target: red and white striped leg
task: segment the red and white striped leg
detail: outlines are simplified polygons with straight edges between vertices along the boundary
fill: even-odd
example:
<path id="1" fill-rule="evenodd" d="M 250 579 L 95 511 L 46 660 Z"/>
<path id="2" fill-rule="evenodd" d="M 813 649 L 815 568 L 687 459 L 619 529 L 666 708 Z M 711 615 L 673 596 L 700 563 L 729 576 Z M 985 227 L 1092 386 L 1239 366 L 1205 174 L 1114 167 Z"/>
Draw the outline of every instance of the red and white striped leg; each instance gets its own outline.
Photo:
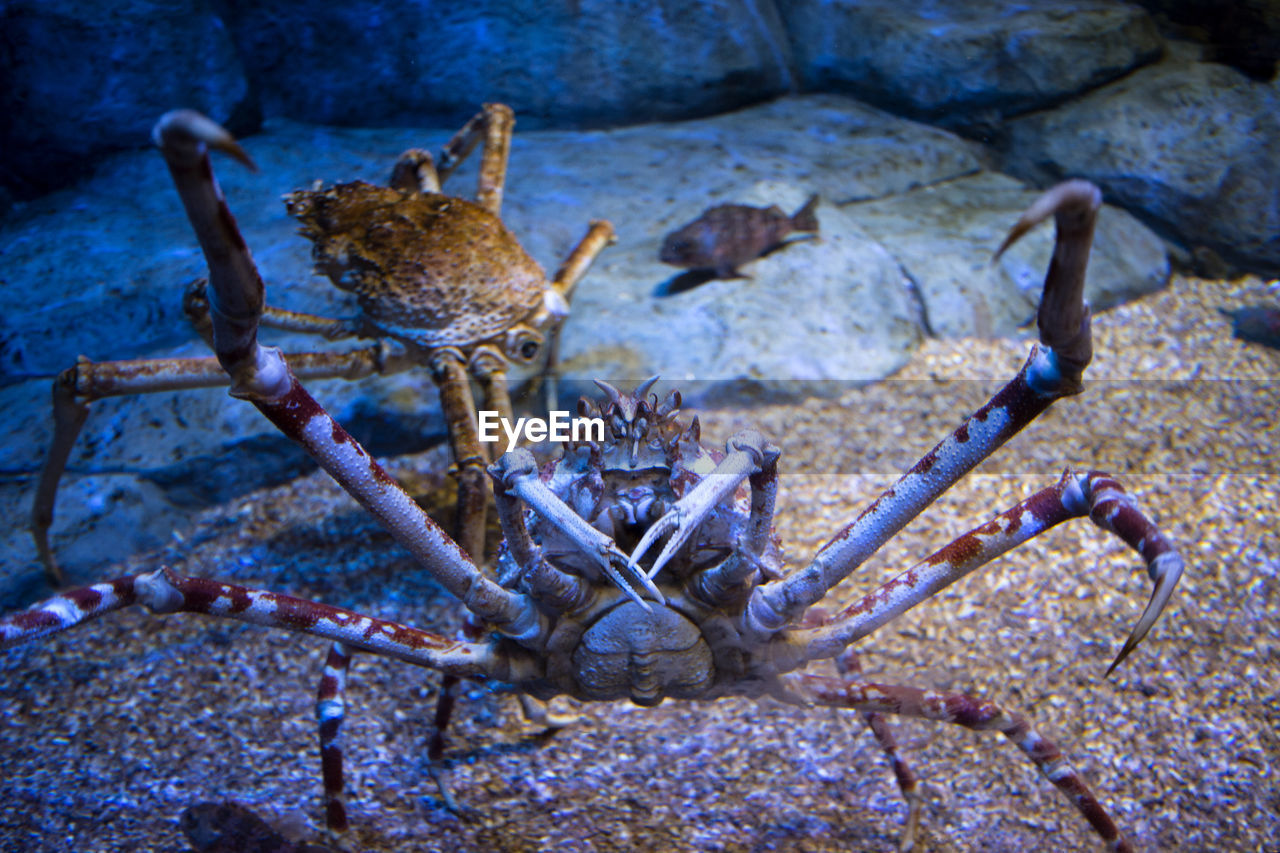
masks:
<path id="1" fill-rule="evenodd" d="M 162 117 L 153 132 L 209 265 L 209 309 L 215 353 L 232 380 L 231 393 L 255 404 L 283 433 L 298 442 L 444 586 L 482 620 L 522 642 L 535 643 L 547 628 L 529 598 L 505 589 L 484 576 L 468 556 L 304 389 L 290 370 L 279 350 L 258 344 L 257 331 L 264 304 L 264 286 L 251 255 L 213 175 L 207 148 L 221 149 L 245 163 L 253 165 L 224 128 L 193 111 L 175 111 Z"/>
<path id="2" fill-rule="evenodd" d="M 345 718 L 345 701 L 344 694 L 352 652 L 344 643 L 336 642 L 330 648 L 317 694 L 316 714 L 318 723 L 326 824 L 332 830 L 345 831 L 348 827 L 343 766 L 343 751 L 340 738 L 341 728 Z"/>
<path id="3" fill-rule="evenodd" d="M 1002 733 L 1029 758 L 1049 781 L 1062 791 L 1112 850 L 1121 853 L 1132 849 L 1109 814 L 1077 772 L 1068 764 L 1055 744 L 1035 732 L 1025 718 L 994 703 L 958 693 L 929 691 L 907 686 L 860 682 L 837 678 L 799 674 L 785 677 L 787 684 L 801 696 L 815 703 L 864 711 L 908 716 L 959 725 L 975 731 L 996 730 Z"/>
<path id="4" fill-rule="evenodd" d="M 154 572 L 117 578 L 107 582 L 69 590 L 0 619 L 0 649 L 14 646 L 65 630 L 91 618 L 138 603 L 157 613 L 189 612 L 234 619 L 271 628 L 279 628 L 329 639 L 343 644 L 350 649 L 360 649 L 457 676 L 504 681 L 520 680 L 537 675 L 521 659 L 502 652 L 492 643 L 456 642 L 434 633 L 317 602 L 245 586 L 180 575 L 164 567 Z"/>
<path id="5" fill-rule="evenodd" d="M 783 641 L 800 660 L 828 658 L 990 561 L 1045 530 L 1072 518 L 1089 517 L 1099 526 L 1118 535 L 1144 558 L 1155 587 L 1150 601 L 1108 672 L 1112 671 L 1144 637 L 1168 601 L 1184 567 L 1181 556 L 1112 477 L 1101 472 L 1077 473 L 1066 471 L 1058 483 L 1027 498 L 989 522 L 966 533 L 916 565 L 836 613 L 820 627 L 794 632 Z"/>
<path id="6" fill-rule="evenodd" d="M 899 755 L 897 742 L 890 722 L 882 713 L 874 711 L 862 711 L 860 716 L 888 760 L 896 782 L 909 810 L 899 842 L 899 853 L 904 853 L 913 849 L 921 811 L 922 801 L 918 786 L 918 778 L 907 762 Z M 855 684 L 862 671 L 859 657 L 855 649 L 849 648 L 836 658 L 836 666 L 842 677 Z"/>

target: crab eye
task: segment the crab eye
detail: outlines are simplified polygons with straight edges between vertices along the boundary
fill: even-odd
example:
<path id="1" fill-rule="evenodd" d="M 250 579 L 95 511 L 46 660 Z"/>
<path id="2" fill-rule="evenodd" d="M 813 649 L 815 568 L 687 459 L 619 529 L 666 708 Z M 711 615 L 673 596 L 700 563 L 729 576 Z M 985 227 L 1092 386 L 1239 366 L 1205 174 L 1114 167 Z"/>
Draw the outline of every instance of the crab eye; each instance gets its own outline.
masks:
<path id="1" fill-rule="evenodd" d="M 541 335 L 527 329 L 520 329 L 509 335 L 507 342 L 507 354 L 509 358 L 522 363 L 530 363 L 539 355 L 543 340 Z"/>

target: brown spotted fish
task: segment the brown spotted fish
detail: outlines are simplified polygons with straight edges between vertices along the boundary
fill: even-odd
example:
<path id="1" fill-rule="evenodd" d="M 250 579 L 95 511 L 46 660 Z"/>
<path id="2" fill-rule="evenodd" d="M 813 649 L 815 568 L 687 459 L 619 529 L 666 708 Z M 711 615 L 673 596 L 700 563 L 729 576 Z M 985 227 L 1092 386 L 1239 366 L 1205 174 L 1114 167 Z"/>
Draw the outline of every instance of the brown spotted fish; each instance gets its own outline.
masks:
<path id="1" fill-rule="evenodd" d="M 814 211 L 819 199 L 815 194 L 793 215 L 787 216 L 777 205 L 764 208 L 735 204 L 725 204 L 709 208 L 698 218 L 666 236 L 659 258 L 663 263 L 693 269 L 713 269 L 719 279 L 741 277 L 736 267 L 755 259 L 780 246 L 787 235 L 793 232 L 817 232 L 819 227 Z"/>

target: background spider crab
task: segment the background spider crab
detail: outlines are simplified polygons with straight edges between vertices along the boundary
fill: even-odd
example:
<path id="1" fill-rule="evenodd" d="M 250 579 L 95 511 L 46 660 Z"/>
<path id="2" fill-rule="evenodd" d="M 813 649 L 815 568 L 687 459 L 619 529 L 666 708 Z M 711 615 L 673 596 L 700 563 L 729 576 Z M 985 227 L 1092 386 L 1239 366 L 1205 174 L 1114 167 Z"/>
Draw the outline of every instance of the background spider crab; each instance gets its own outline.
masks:
<path id="1" fill-rule="evenodd" d="M 754 429 L 735 433 L 722 456 L 700 447 L 697 421 L 684 429 L 674 421 L 680 397 L 647 398 L 647 384 L 628 396 L 610 387 L 599 412 L 610 430 L 604 441 L 573 447 L 551 468 L 540 473 L 527 451 L 512 451 L 491 466 L 506 544 L 498 579 L 487 576 L 307 394 L 280 354 L 256 343 L 263 290 L 232 218 L 211 180 L 205 146 L 233 147 L 222 129 L 189 114 L 169 115 L 156 133 L 210 262 L 217 311 L 212 312 L 215 352 L 233 380 L 233 388 L 307 449 L 481 623 L 473 640 L 463 641 L 303 599 L 161 570 L 73 590 L 0 621 L 0 641 L 9 646 L 64 630 L 85 619 L 138 602 L 157 612 L 199 612 L 333 639 L 317 700 L 328 824 L 335 829 L 346 825 L 340 734 L 347 667 L 355 650 L 384 655 L 460 677 L 489 681 L 538 698 L 566 695 L 585 700 L 630 699 L 638 705 L 736 695 L 859 709 L 892 761 L 910 808 L 903 842 L 910 843 L 919 800 L 913 775 L 901 760 L 880 714 L 895 713 L 1003 732 L 1065 794 L 1113 850 L 1130 849 L 1112 819 L 1056 748 L 1018 715 L 964 694 L 866 682 L 856 678 L 856 660 L 844 652 L 852 643 L 1004 552 L 1068 518 L 1086 516 L 1139 551 L 1155 584 L 1151 600 L 1111 667 L 1127 656 L 1157 620 L 1182 572 L 1181 558 L 1114 480 L 1101 472 L 1073 472 L 950 543 L 892 580 L 831 615 L 810 608 L 963 475 L 1062 396 L 1076 394 L 1091 353 L 1089 317 L 1080 293 L 1100 196 L 1092 185 L 1073 181 L 1048 192 L 1016 225 L 1005 245 L 1051 214 L 1058 224 L 1057 243 L 1039 315 L 1041 341 L 1016 377 L 826 544 L 806 567 L 785 573 L 771 535 L 779 450 Z M 842 661 L 839 677 L 799 673 L 807 662 L 836 657 Z"/>
<path id="2" fill-rule="evenodd" d="M 362 378 L 426 365 L 439 389 L 458 481 L 456 537 L 476 561 L 482 559 L 486 498 L 483 467 L 489 460 L 477 436 L 471 378 L 480 383 L 486 408 L 512 416 L 506 378 L 509 366 L 551 362 L 556 332 L 567 315 L 572 290 L 600 250 L 614 238 L 611 224 L 597 220 L 550 280 L 499 218 L 514 118 L 509 106 L 487 103 L 443 148 L 438 161 L 421 148 L 405 152 L 395 164 L 387 188 L 357 181 L 286 195 L 289 212 L 302 223 L 300 232 L 312 241 L 316 270 L 358 297 L 359 316 L 341 320 L 260 306 L 261 325 L 336 339 L 355 337 L 380 339 L 373 346 L 349 352 L 291 353 L 290 364 L 301 378 Z M 55 433 L 41 475 L 32 512 L 32 530 L 42 562 L 55 584 L 62 580 L 48 537 L 59 481 L 93 400 L 118 395 L 224 385 L 230 380 L 215 358 L 92 362 L 84 359 L 58 376 L 54 384 Z M 232 302 L 210 299 L 203 280 L 189 288 L 184 305 L 191 320 L 212 345 L 211 312 L 238 316 L 245 306 Z M 441 185 L 478 143 L 483 145 L 476 203 L 442 193 Z M 227 274 L 257 277 L 244 246 L 235 247 L 243 265 Z M 226 135 L 222 147 L 240 162 L 254 168 L 247 154 Z M 205 215 L 189 197 L 183 194 L 192 218 Z M 207 119 L 184 113 L 180 120 L 196 124 Z"/>

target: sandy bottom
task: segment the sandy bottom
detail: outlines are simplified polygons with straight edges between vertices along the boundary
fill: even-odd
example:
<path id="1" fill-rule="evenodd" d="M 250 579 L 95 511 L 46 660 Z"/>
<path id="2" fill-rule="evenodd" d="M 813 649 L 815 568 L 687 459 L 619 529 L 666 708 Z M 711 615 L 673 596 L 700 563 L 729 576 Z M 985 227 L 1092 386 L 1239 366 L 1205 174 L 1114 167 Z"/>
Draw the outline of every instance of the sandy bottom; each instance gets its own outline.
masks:
<path id="1" fill-rule="evenodd" d="M 438 676 L 368 656 L 357 657 L 351 681 L 346 736 L 353 830 L 340 840 L 323 833 L 313 699 L 327 644 L 320 640 L 191 616 L 160 618 L 132 610 L 0 656 L 0 850 L 185 850 L 177 817 L 194 802 L 235 800 L 293 837 L 352 851 L 564 850 L 831 851 L 894 850 L 906 812 L 883 758 L 853 714 L 764 702 L 666 703 L 655 710 L 615 704 L 573 706 L 582 720 L 552 736 L 523 723 L 516 701 L 473 687 L 459 703 L 448 754 L 459 799 L 475 813 L 465 821 L 445 811 L 424 765 Z M 1110 469 L 1182 548 L 1188 569 L 1171 606 L 1143 646 L 1109 679 L 1102 673 L 1148 598 L 1149 584 L 1134 554 L 1084 521 L 1044 535 L 887 626 L 860 646 L 869 677 L 968 692 L 1020 711 L 1063 748 L 1140 850 L 1273 850 L 1280 827 L 1280 784 L 1275 775 L 1280 719 L 1280 545 L 1275 531 L 1280 492 L 1275 425 L 1280 353 L 1234 340 L 1218 309 L 1277 300 L 1276 285 L 1248 278 L 1228 283 L 1178 278 L 1169 290 L 1095 318 L 1096 359 L 1085 396 L 1062 402 L 942 499 L 840 587 L 831 603 L 849 599 L 1057 477 L 1066 465 Z M 703 434 L 712 444 L 752 421 L 785 449 L 777 529 L 795 567 L 988 394 L 1026 357 L 1022 342 L 930 342 L 894 381 L 797 406 L 703 412 Z M 309 597 L 452 634 L 460 609 L 322 474 L 206 511 L 187 541 L 128 560 L 119 573 L 149 571 L 161 565 Z M 903 719 L 895 731 L 927 794 L 919 839 L 926 850 L 1093 850 L 1101 846 L 1075 810 L 999 735 Z M 443 465 L 437 453 L 391 460 L 391 469 L 418 490 L 431 487 Z"/>

